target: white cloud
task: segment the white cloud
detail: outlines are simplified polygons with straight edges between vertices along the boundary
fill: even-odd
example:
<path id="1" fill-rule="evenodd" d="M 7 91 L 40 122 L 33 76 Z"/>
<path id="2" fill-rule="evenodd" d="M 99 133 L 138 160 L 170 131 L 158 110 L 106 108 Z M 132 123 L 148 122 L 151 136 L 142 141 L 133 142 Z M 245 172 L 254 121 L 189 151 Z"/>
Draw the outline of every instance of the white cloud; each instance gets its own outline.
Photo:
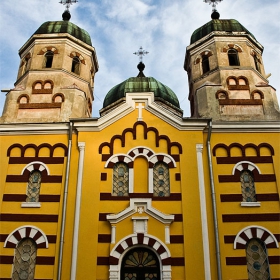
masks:
<path id="1" fill-rule="evenodd" d="M 107 0 L 105 1 L 104 1 L 106 6 L 110 8 L 108 10 L 107 8 L 106 16 L 112 20 L 116 20 L 127 24 L 129 24 L 130 20 L 136 17 L 146 17 L 150 11 L 151 13 L 151 11 L 155 8 L 139 0 L 129 1 L 123 0 L 115 1 L 111 1 Z"/>

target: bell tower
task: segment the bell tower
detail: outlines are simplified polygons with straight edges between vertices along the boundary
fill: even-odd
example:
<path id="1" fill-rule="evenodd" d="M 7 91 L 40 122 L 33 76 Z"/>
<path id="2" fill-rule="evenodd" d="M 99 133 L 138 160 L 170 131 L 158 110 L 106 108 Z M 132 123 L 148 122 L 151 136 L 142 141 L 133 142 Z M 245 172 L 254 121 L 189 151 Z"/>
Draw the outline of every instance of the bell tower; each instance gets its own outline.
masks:
<path id="1" fill-rule="evenodd" d="M 190 44 L 187 48 L 184 65 L 184 69 L 187 71 L 189 80 L 189 98 L 191 105 L 191 116 L 198 118 L 211 118 L 217 121 L 239 121 L 262 120 L 276 120 L 280 117 L 278 104 L 275 89 L 269 85 L 268 76 L 265 72 L 262 56 L 263 47 L 252 34 L 236 20 L 232 19 L 227 20 L 221 19 L 215 5 L 219 0 L 204 0 L 213 4 L 212 20 L 207 23 L 193 32 Z"/>
<path id="2" fill-rule="evenodd" d="M 95 74 L 98 70 L 98 64 L 95 49 L 92 45 L 90 36 L 85 30 L 70 22 L 71 16 L 69 10 L 69 6 L 73 1 L 67 0 L 60 3 L 68 5 L 62 16 L 63 21 L 51 21 L 43 23 L 24 45 L 19 51 L 20 62 L 17 79 L 15 83 L 15 87 L 7 93 L 2 119 L 1 121 L 5 123 L 24 122 L 36 122 L 40 123 L 47 122 L 64 122 L 69 120 L 69 118 L 84 118 L 91 117 L 91 110 L 94 97 L 93 92 Z"/>

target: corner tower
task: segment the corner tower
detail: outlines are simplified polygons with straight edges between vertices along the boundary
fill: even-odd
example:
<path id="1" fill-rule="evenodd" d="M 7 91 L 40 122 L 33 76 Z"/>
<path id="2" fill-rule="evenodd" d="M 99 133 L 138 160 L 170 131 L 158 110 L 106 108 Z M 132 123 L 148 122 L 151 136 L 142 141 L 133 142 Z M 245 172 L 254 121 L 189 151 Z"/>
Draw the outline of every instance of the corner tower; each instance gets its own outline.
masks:
<path id="1" fill-rule="evenodd" d="M 90 117 L 93 99 L 94 76 L 98 69 L 98 64 L 95 49 L 92 45 L 90 36 L 86 31 L 69 21 L 71 16 L 67 9 L 63 14 L 63 21 L 51 21 L 43 23 L 19 51 L 20 63 L 17 79 L 15 83 L 15 88 L 10 90 L 7 94 L 2 118 L 2 122 L 6 123 L 23 122 L 62 122 L 67 121 L 71 118 L 81 118 Z"/>
<path id="2" fill-rule="evenodd" d="M 189 79 L 189 98 L 191 105 L 191 116 L 200 118 L 203 117 L 210 117 L 214 120 L 221 121 L 269 120 L 274 120 L 279 119 L 279 109 L 275 89 L 269 85 L 268 76 L 265 72 L 262 56 L 263 47 L 249 31 L 241 24 L 237 20 L 231 19 L 227 20 L 223 19 L 219 19 L 219 13 L 214 9 L 212 15 L 212 20 L 196 30 L 192 33 L 190 44 L 187 48 L 184 65 L 184 69 L 187 71 Z"/>

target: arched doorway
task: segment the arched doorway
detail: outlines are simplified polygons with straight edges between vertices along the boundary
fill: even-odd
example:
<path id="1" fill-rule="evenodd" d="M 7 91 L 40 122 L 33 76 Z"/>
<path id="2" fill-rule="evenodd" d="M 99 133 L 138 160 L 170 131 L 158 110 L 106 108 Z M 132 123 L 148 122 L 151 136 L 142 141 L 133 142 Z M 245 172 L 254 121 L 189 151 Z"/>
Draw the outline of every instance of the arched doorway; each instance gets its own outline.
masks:
<path id="1" fill-rule="evenodd" d="M 160 273 L 160 267 L 158 258 L 154 252 L 145 247 L 138 247 L 127 252 L 123 259 L 121 269 L 121 280 L 161 280 Z"/>

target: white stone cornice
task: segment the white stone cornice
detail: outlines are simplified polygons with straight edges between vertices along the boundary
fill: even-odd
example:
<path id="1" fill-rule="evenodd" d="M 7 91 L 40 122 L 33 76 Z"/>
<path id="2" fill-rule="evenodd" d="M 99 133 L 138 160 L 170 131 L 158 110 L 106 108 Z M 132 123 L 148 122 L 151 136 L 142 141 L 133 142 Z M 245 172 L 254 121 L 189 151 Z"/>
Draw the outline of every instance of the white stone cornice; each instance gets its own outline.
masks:
<path id="1" fill-rule="evenodd" d="M 247 132 L 279 132 L 280 130 L 280 120 L 276 121 L 261 121 L 241 122 L 225 122 L 227 121 L 221 122 L 213 122 L 212 131 L 213 133 L 218 132 L 230 133 Z"/>
<path id="2" fill-rule="evenodd" d="M 65 122 L 67 123 L 15 123 L 11 124 L 11 123 L 7 124 L 3 123 L 4 124 L 0 124 L 0 135 L 17 135 L 19 134 L 24 135 L 35 134 L 39 135 L 50 134 L 68 134 L 69 128 L 69 122 Z"/>
<path id="3" fill-rule="evenodd" d="M 153 201 L 149 198 L 150 199 L 142 198 L 132 198 L 131 200 L 130 198 L 130 203 L 129 207 L 122 211 L 117 214 L 111 214 L 107 215 L 107 220 L 112 224 L 116 224 L 128 217 L 134 214 L 139 214 L 138 212 L 138 208 L 141 207 L 143 208 L 143 213 L 149 214 L 151 216 L 162 223 L 167 225 L 173 222 L 174 220 L 174 215 L 167 215 L 163 213 L 152 207 L 151 202 Z"/>

